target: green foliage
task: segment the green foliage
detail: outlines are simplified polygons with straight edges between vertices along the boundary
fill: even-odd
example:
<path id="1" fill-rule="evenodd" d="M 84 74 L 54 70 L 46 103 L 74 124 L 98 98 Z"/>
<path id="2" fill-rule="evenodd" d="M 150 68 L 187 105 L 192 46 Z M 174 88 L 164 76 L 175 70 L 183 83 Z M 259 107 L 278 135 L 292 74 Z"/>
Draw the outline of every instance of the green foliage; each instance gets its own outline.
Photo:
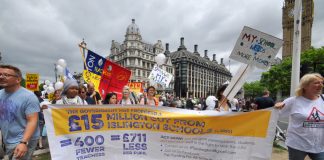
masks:
<path id="1" fill-rule="evenodd" d="M 285 58 L 282 62 L 282 63 L 272 67 L 269 71 L 265 72 L 262 74 L 260 82 L 262 86 L 264 86 L 269 89 L 270 93 L 276 93 L 276 92 L 281 90 L 283 96 L 288 96 L 290 91 L 291 75 L 291 68 L 292 60 L 290 56 L 289 58 Z M 323 47 L 316 49 L 312 47 L 312 48 L 306 51 L 301 54 L 301 66 L 307 66 L 306 70 L 303 70 L 308 73 L 315 72 L 322 73 L 320 74 L 324 75 L 324 47 Z M 303 74 L 302 72 L 301 75 Z"/>
<path id="2" fill-rule="evenodd" d="M 20 84 L 22 87 L 26 87 L 26 84 L 24 83 L 26 83 L 24 78 L 23 77 L 20 83 Z"/>
<path id="3" fill-rule="evenodd" d="M 261 96 L 263 92 L 266 88 L 259 82 L 261 81 L 253 81 L 255 82 L 246 83 L 243 85 L 245 97 L 248 98 L 254 98 L 258 96 Z"/>
<path id="4" fill-rule="evenodd" d="M 39 87 L 39 91 L 43 91 L 44 90 L 43 86 L 46 84 L 42 83 L 37 87 Z"/>

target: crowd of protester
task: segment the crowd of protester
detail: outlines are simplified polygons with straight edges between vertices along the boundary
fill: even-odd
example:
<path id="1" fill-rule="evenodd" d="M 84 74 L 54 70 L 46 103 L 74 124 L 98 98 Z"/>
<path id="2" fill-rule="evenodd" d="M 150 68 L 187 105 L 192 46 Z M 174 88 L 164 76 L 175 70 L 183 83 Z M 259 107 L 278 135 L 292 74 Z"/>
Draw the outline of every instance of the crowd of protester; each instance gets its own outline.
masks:
<path id="1" fill-rule="evenodd" d="M 42 111 L 47 108 L 47 104 L 70 105 L 143 105 L 158 107 L 162 106 L 179 108 L 193 110 L 212 110 L 220 112 L 247 112 L 275 106 L 276 108 L 281 109 L 282 115 L 287 116 L 294 120 L 293 114 L 301 111 L 293 105 L 297 102 L 300 108 L 313 105 L 313 101 L 316 101 L 317 105 L 324 107 L 324 102 L 320 98 L 323 86 L 323 77 L 318 74 L 307 74 L 302 78 L 296 97 L 289 98 L 283 102 L 275 104 L 274 100 L 270 96 L 270 92 L 266 89 L 262 96 L 250 99 L 238 98 L 237 97 L 229 101 L 223 93 L 227 86 L 226 84 L 218 87 L 213 103 L 207 102 L 207 97 L 194 97 L 189 94 L 189 98 L 179 97 L 169 94 L 156 96 L 156 90 L 154 86 L 150 86 L 146 88 L 144 93 L 136 94 L 132 92 L 128 86 L 124 87 L 119 98 L 117 93 L 112 92 L 108 93 L 105 97 L 101 97 L 99 93 L 94 90 L 96 86 L 92 83 L 84 84 L 78 84 L 76 80 L 70 79 L 65 80 L 62 88 L 56 89 L 53 94 L 52 98 L 48 99 L 38 91 L 32 93 L 19 85 L 22 78 L 20 70 L 16 67 L 8 65 L 2 65 L 0 68 L 0 87 L 3 88 L 0 92 L 0 110 L 8 110 L 9 101 L 17 108 L 16 119 L 4 119 L 5 115 L 0 116 L 1 120 L 0 125 L 3 136 L 3 141 L 5 145 L 7 153 L 10 158 L 29 159 L 35 148 L 40 149 L 44 148 L 42 141 L 46 127 Z M 310 148 L 305 146 L 311 146 L 310 141 L 319 133 L 300 127 L 299 121 L 293 121 L 288 128 L 288 135 L 291 135 L 288 140 L 289 156 L 297 155 L 300 156 L 308 155 L 312 157 L 318 157 L 323 158 L 324 154 L 324 140 L 322 134 L 316 138 L 321 140 L 318 142 L 319 147 L 314 146 Z M 299 134 L 300 131 L 304 131 L 308 135 Z M 13 135 L 6 133 L 15 133 Z"/>

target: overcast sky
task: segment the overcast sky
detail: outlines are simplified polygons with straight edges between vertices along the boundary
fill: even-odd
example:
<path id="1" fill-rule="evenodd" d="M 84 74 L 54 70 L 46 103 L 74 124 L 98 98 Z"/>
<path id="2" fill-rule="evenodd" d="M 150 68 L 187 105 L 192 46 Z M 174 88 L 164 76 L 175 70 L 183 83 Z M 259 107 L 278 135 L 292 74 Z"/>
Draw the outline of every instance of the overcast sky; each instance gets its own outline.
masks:
<path id="1" fill-rule="evenodd" d="M 180 37 L 184 37 L 184 43 L 189 51 L 193 51 L 194 45 L 198 44 L 198 50 L 202 56 L 204 51 L 207 48 L 210 58 L 216 53 L 218 62 L 223 57 L 228 68 L 229 56 L 243 27 L 248 26 L 272 35 L 282 39 L 282 14 L 283 0 L 228 0 L 224 1 L 206 0 L 120 0 L 91 1 L 81 0 L 76 1 L 58 0 L 49 1 L 29 0 L 24 1 L 12 0 L 2 0 L 0 7 L 0 50 L 3 63 L 18 66 L 24 72 L 39 73 L 42 80 L 48 79 L 54 81 L 54 63 L 61 58 L 65 59 L 71 72 L 82 72 L 82 60 L 78 45 L 84 37 L 88 48 L 103 56 L 110 54 L 111 40 L 123 42 L 127 27 L 131 22 L 131 18 L 135 19 L 142 35 L 143 40 L 152 44 L 162 39 L 163 45 L 169 42 L 171 52 L 178 48 L 180 41 Z M 315 8 L 312 36 L 312 46 L 317 47 L 324 46 L 324 10 L 319 8 L 324 6 L 324 0 L 314 0 Z M 230 71 L 234 75 L 241 64 L 231 59 Z M 248 80 L 259 80 L 261 73 L 259 69 Z"/>

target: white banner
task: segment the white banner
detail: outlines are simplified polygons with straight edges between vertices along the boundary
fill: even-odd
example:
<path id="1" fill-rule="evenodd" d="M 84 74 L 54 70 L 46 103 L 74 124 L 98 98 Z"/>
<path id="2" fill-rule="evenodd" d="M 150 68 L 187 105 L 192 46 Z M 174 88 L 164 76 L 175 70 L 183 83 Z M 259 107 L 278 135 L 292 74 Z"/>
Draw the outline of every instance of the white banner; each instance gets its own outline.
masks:
<path id="1" fill-rule="evenodd" d="M 168 72 L 163 70 L 156 65 L 155 65 L 152 70 L 148 78 L 150 79 L 150 83 L 152 81 L 156 83 L 160 84 L 165 87 L 167 87 L 171 81 L 173 77 L 173 75 L 169 73 Z"/>
<path id="2" fill-rule="evenodd" d="M 195 111 L 164 107 L 132 106 L 113 106 L 109 105 L 101 106 L 59 106 L 55 105 L 44 111 L 51 156 L 52 160 L 82 160 L 86 159 L 97 160 L 125 160 L 129 159 L 140 160 L 228 160 L 264 160 L 271 159 L 272 146 L 278 114 L 277 110 L 261 110 L 253 112 L 243 113 L 233 113 L 225 114 L 221 112 L 211 111 Z"/>
<path id="3" fill-rule="evenodd" d="M 244 27 L 231 53 L 230 58 L 246 64 L 250 64 L 262 69 L 266 69 L 270 67 L 272 62 L 273 62 L 276 55 L 281 47 L 283 43 L 283 41 L 282 40 L 267 34 L 251 28 L 244 26 Z"/>

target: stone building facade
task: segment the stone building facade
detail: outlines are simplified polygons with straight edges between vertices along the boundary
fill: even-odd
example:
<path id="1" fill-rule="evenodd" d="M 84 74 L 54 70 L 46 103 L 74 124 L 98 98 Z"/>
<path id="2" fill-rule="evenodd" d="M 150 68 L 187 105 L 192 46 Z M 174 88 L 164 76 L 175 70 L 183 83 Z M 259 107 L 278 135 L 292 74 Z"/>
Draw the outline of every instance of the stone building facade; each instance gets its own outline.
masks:
<path id="1" fill-rule="evenodd" d="M 294 27 L 294 6 L 295 0 L 284 0 L 284 5 L 282 9 L 282 21 L 283 35 L 283 39 L 284 41 L 282 54 L 283 58 L 287 57 L 292 55 L 293 51 L 293 47 Z M 311 47 L 311 40 L 312 28 L 314 12 L 314 1 L 312 0 L 302 0 L 302 10 L 301 39 L 301 52 L 305 51 Z"/>
<path id="2" fill-rule="evenodd" d="M 183 36 L 180 40 L 180 45 L 177 51 L 170 53 L 170 56 L 172 60 L 172 64 L 175 66 L 175 92 L 177 97 L 206 97 L 209 95 L 216 95 L 217 88 L 225 82 L 230 80 L 232 76 L 228 69 L 225 66 L 222 58 L 219 65 L 216 59 L 216 54 L 213 54 L 213 59 L 211 60 L 209 59 L 207 50 L 204 51 L 204 57 L 201 57 L 198 51 L 198 45 L 194 45 L 194 52 L 188 51 L 184 44 L 184 39 Z"/>
<path id="3" fill-rule="evenodd" d="M 188 51 L 184 45 L 184 38 L 181 38 L 181 44 L 176 52 L 170 52 L 168 42 L 164 47 L 161 40 L 158 40 L 154 45 L 143 40 L 138 26 L 135 24 L 135 20 L 133 18 L 131 23 L 127 28 L 124 43 L 119 43 L 112 39 L 111 49 L 111 53 L 107 58 L 131 70 L 132 74 L 130 81 L 135 82 L 142 82 L 146 88 L 150 85 L 148 77 L 152 69 L 156 63 L 155 60 L 155 56 L 160 53 L 164 53 L 166 57 L 165 62 L 161 67 L 164 70 L 174 75 L 174 79 L 171 81 L 170 85 L 164 88 L 158 84 L 157 89 L 159 94 L 166 93 L 173 94 L 178 97 L 188 97 L 191 95 L 194 97 L 206 97 L 209 95 L 215 95 L 218 86 L 219 86 L 231 78 L 231 74 L 224 65 L 222 58 L 220 65 L 216 60 L 216 54 L 214 54 L 212 60 L 209 59 L 207 51 L 206 49 L 203 58 L 198 51 L 198 45 L 194 45 L 194 52 Z"/>
<path id="4" fill-rule="evenodd" d="M 113 61 L 131 70 L 132 74 L 130 80 L 132 82 L 142 82 L 144 88 L 150 86 L 149 80 L 148 78 L 150 73 L 152 69 L 156 63 L 155 60 L 155 56 L 160 53 L 164 53 L 164 48 L 160 39 L 154 44 L 149 43 L 144 41 L 142 38 L 139 27 L 135 23 L 135 19 L 132 19 L 132 23 L 128 26 L 126 30 L 125 39 L 123 43 L 115 42 L 117 41 L 112 40 L 111 49 L 111 54 L 107 57 Z M 172 82 L 167 87 L 163 87 L 160 85 L 156 85 L 159 94 L 164 93 L 168 93 L 173 94 L 174 86 L 174 81 L 170 81 Z M 170 57 L 166 57 L 165 63 L 160 67 L 164 70 L 174 75 L 174 68 L 172 65 Z"/>

